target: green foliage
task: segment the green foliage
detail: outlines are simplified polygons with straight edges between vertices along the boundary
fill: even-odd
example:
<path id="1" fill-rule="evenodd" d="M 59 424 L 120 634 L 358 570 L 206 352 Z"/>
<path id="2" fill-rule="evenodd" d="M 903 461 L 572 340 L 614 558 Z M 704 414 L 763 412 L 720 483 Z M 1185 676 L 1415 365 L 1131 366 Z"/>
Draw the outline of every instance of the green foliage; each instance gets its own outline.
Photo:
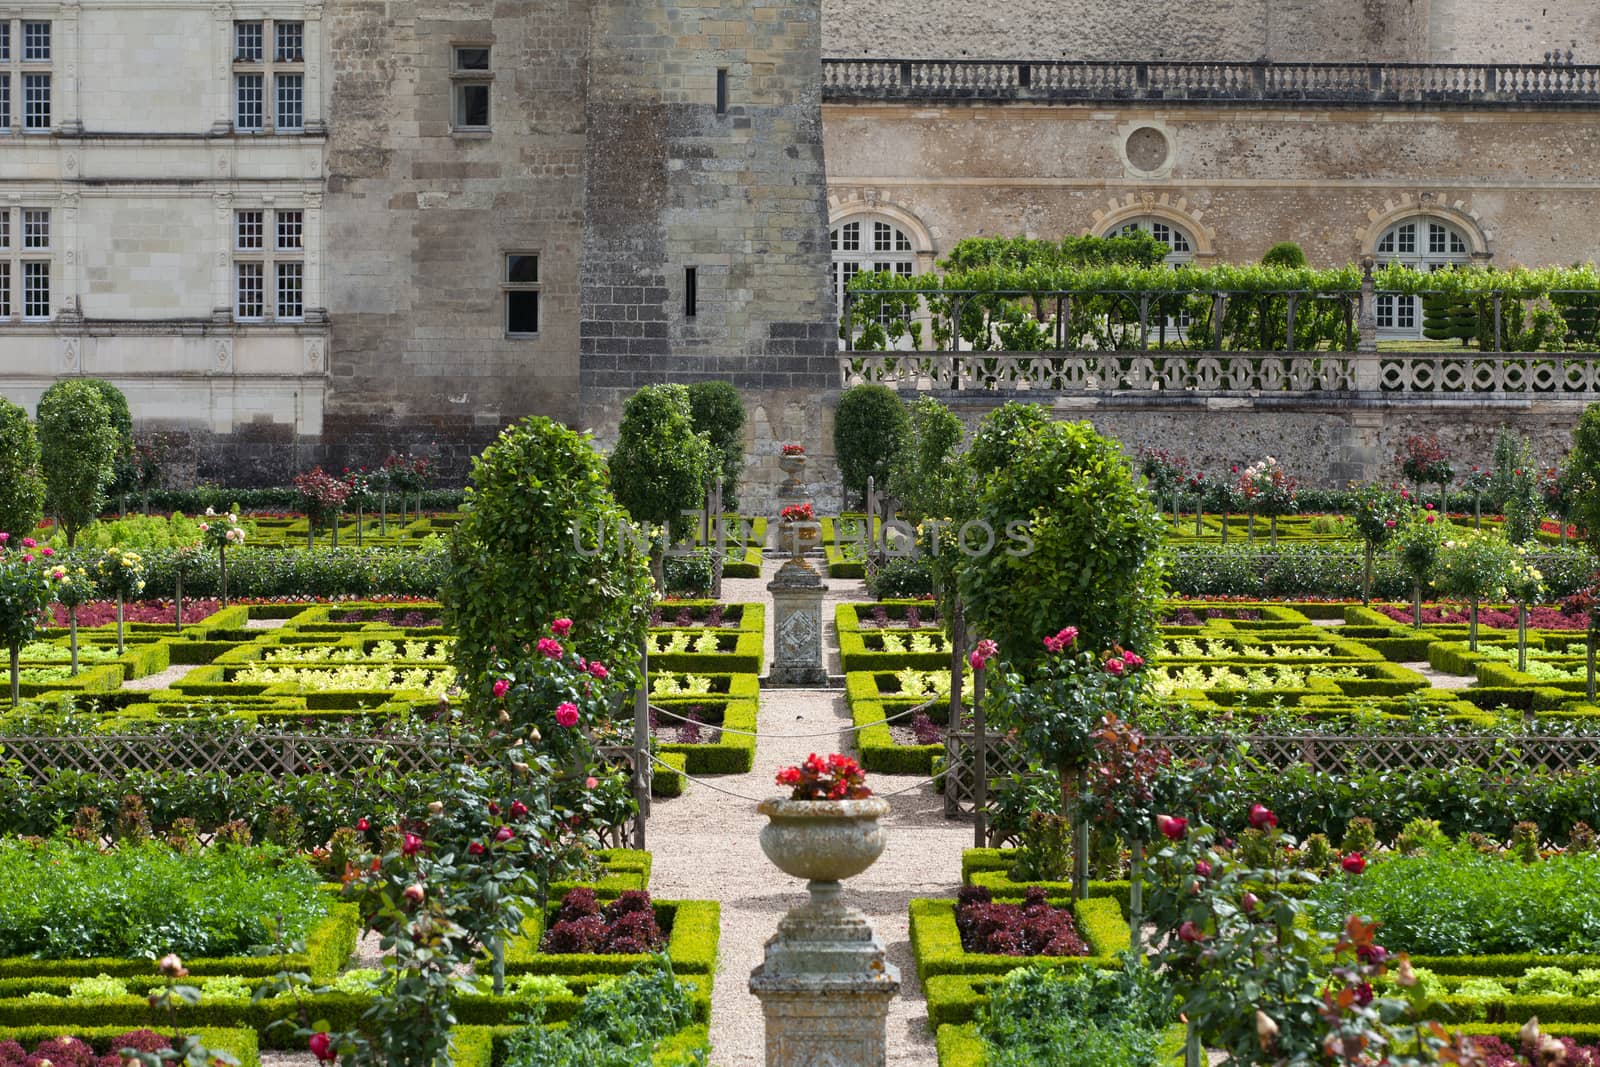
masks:
<path id="1" fill-rule="evenodd" d="M 1351 508 L 1348 517 L 1361 540 L 1376 549 L 1382 547 L 1399 534 L 1409 510 L 1406 500 L 1400 491 L 1389 485 L 1376 482 L 1353 487 Z"/>
<path id="2" fill-rule="evenodd" d="M 167 549 L 198 544 L 202 538 L 198 521 L 179 512 L 166 516 L 150 516 L 132 515 L 119 519 L 98 520 L 85 527 L 78 536 L 78 547 L 82 549 L 104 549 L 114 546 L 142 552 L 151 549 Z M 63 537 L 51 538 L 58 548 L 65 546 Z"/>
<path id="3" fill-rule="evenodd" d="M 34 429 L 24 409 L 0 397 L 0 532 L 9 532 L 17 540 L 31 533 L 41 519 L 45 489 L 40 467 L 40 451 Z"/>
<path id="4" fill-rule="evenodd" d="M 1478 339 L 1480 328 L 1476 300 L 1447 293 L 1427 293 L 1422 296 L 1423 314 L 1423 332 L 1425 337 L 1435 340 L 1459 339 L 1464 347 L 1470 340 Z"/>
<path id="5" fill-rule="evenodd" d="M 888 490 L 901 504 L 902 516 L 914 522 L 931 517 L 955 518 L 963 507 L 966 485 L 966 470 L 959 461 L 958 452 L 964 432 L 960 418 L 938 399 L 924 396 L 910 405 L 908 430 L 903 446 L 895 457 L 889 476 Z"/>
<path id="6" fill-rule="evenodd" d="M 1573 500 L 1571 517 L 1583 532 L 1591 551 L 1600 554 L 1600 404 L 1589 404 L 1572 431 L 1572 449 L 1566 462 L 1566 472 Z"/>
<path id="7" fill-rule="evenodd" d="M 863 384 L 849 387 L 842 393 L 834 416 L 833 439 L 836 459 L 846 492 L 864 495 L 869 477 L 879 486 L 887 486 L 890 472 L 910 432 L 910 421 L 903 404 L 893 391 L 882 385 Z"/>
<path id="8" fill-rule="evenodd" d="M 1496 434 L 1493 449 L 1493 461 L 1487 498 L 1494 507 L 1503 508 L 1513 492 L 1513 479 L 1516 471 L 1529 471 L 1535 466 L 1529 437 L 1507 427 L 1501 427 Z"/>
<path id="9" fill-rule="evenodd" d="M 1067 1067 L 1158 1067 L 1161 1032 L 1175 1021 L 1173 991 L 1154 970 L 1128 955 L 1121 970 L 1107 971 L 1022 967 L 988 987 L 989 1004 L 977 1025 L 988 1050 L 984 1062 L 990 1067 L 1031 1067 L 1045 1063 Z"/>
<path id="10" fill-rule="evenodd" d="M 38 408 L 38 429 L 46 486 L 47 508 L 60 519 L 70 545 L 74 544 L 78 531 L 94 519 L 104 506 L 106 490 L 113 476 L 118 444 L 118 429 L 100 390 L 87 379 L 65 379 L 50 387 L 41 397 Z"/>
<path id="11" fill-rule="evenodd" d="M 46 561 L 32 557 L 24 546 L 12 546 L 9 551 L 0 546 L 0 646 L 17 649 L 33 640 L 39 632 L 41 614 L 54 598 L 53 568 L 46 570 Z"/>
<path id="12" fill-rule="evenodd" d="M 1313 899 L 1320 915 L 1329 920 L 1355 912 L 1380 922 L 1386 948 L 1418 955 L 1447 956 L 1523 953 L 1545 954 L 1592 953 L 1600 949 L 1600 857 L 1589 855 L 1556 856 L 1530 865 L 1504 854 L 1485 855 L 1467 844 L 1407 856 L 1388 856 L 1372 861 L 1360 879 L 1332 881 L 1316 889 Z"/>
<path id="13" fill-rule="evenodd" d="M 1098 434 L 1090 424 L 1013 419 L 1017 405 L 1006 405 L 988 418 L 971 455 L 975 469 L 989 472 L 973 516 L 986 522 L 997 538 L 994 550 L 965 560 L 958 583 L 972 632 L 998 641 L 1002 657 L 1024 668 L 1044 655 L 1042 639 L 1065 625 L 1078 626 L 1082 647 L 1099 651 L 1116 645 L 1144 652 L 1155 639 L 1155 605 L 1162 592 L 1162 528 L 1148 495 L 1138 486 L 1117 443 Z M 995 451 L 1003 439 L 1015 445 L 1006 462 L 992 469 L 981 457 Z"/>
<path id="14" fill-rule="evenodd" d="M 77 379 L 94 388 L 99 394 L 104 403 L 113 428 L 116 434 L 118 453 L 132 447 L 132 423 L 131 412 L 125 396 L 118 388 L 106 381 L 96 378 Z"/>
<path id="15" fill-rule="evenodd" d="M 1459 531 L 1441 546 L 1433 585 L 1444 594 L 1474 600 L 1496 600 L 1505 598 L 1508 581 L 1512 579 L 1519 556 L 1515 548 L 1507 539 L 1496 532 L 1478 531 Z"/>
<path id="16" fill-rule="evenodd" d="M 0 956 L 37 955 L 47 959 L 152 957 L 172 950 L 184 956 L 224 956 L 248 953 L 253 947 L 270 943 L 275 923 L 289 940 L 303 939 L 329 907 L 311 867 L 271 847 L 215 849 L 185 856 L 162 844 L 124 845 L 106 853 L 91 845 L 61 839 L 39 844 L 10 840 L 0 842 L 0 879 L 9 889 L 0 899 Z"/>
<path id="17" fill-rule="evenodd" d="M 611 485 L 617 500 L 638 523 L 665 524 L 679 519 L 681 511 L 702 506 L 707 477 L 717 466 L 709 439 L 695 428 L 687 389 L 682 385 L 664 384 L 643 387 L 627 400 L 619 427 L 617 444 L 610 457 Z"/>
<path id="18" fill-rule="evenodd" d="M 1262 257 L 1261 262 L 1263 266 L 1294 268 L 1304 268 L 1308 264 L 1303 249 L 1295 242 L 1279 242 L 1270 247 Z"/>
<path id="19" fill-rule="evenodd" d="M 685 984 L 677 980 L 664 956 L 657 965 L 628 975 L 603 981 L 592 989 L 565 1028 L 551 1029 L 539 1024 L 543 1005 L 536 1007 L 534 1024 L 506 1038 L 503 1067 L 635 1067 L 649 1063 L 660 1042 L 693 1023 L 693 1003 Z M 709 1049 L 704 1043 L 685 1051 L 680 1063 L 705 1064 Z"/>
<path id="20" fill-rule="evenodd" d="M 930 557 L 920 554 L 889 558 L 885 565 L 865 579 L 869 594 L 876 599 L 916 598 L 930 595 L 935 591 Z"/>
<path id="21" fill-rule="evenodd" d="M 704 433 L 709 438 L 715 462 L 721 465 L 724 508 L 735 511 L 738 504 L 738 489 L 744 462 L 744 442 L 743 431 L 746 415 L 740 394 L 732 384 L 721 380 L 709 380 L 690 384 L 688 390 L 693 427 L 697 433 Z"/>
<path id="22" fill-rule="evenodd" d="M 481 693 L 476 683 L 488 666 L 495 647 L 514 648 L 545 635 L 552 620 L 562 617 L 582 620 L 582 642 L 587 654 L 604 661 L 623 685 L 634 674 L 653 599 L 647 561 L 639 546 L 621 533 L 627 517 L 610 494 L 604 463 L 586 438 L 546 419 L 532 418 L 508 429 L 473 464 L 470 511 L 452 532 L 449 569 L 442 588 L 448 626 L 457 634 L 454 654 L 458 677 Z M 234 554 L 229 581 L 234 579 L 242 552 Z"/>

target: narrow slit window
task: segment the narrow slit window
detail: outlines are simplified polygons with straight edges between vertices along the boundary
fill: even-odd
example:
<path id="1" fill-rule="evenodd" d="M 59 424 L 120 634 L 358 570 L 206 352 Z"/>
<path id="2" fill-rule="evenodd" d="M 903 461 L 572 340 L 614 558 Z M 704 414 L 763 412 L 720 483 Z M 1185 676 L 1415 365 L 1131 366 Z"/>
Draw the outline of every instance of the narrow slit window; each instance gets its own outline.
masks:
<path id="1" fill-rule="evenodd" d="M 697 267 L 685 267 L 684 297 L 684 313 L 686 318 L 694 318 L 697 314 Z"/>
<path id="2" fill-rule="evenodd" d="M 726 114 L 728 109 L 728 95 L 729 91 L 728 80 L 728 70 L 724 68 L 719 68 L 716 73 L 716 114 L 721 115 Z"/>

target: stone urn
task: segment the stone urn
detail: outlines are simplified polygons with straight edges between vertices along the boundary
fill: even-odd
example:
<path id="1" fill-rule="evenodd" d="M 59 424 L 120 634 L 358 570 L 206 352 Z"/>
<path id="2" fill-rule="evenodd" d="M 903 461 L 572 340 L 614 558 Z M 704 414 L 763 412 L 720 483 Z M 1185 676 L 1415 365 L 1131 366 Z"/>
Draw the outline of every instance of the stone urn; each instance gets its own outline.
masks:
<path id="1" fill-rule="evenodd" d="M 793 555 L 803 555 L 818 546 L 820 539 L 820 527 L 815 520 L 794 522 L 790 521 L 779 521 L 779 550 L 786 550 Z"/>
<path id="2" fill-rule="evenodd" d="M 788 874 L 811 881 L 836 883 L 865 871 L 877 860 L 886 845 L 886 832 L 878 820 L 891 810 L 886 799 L 870 797 L 858 800 L 795 800 L 775 797 L 762 802 L 757 809 L 770 820 L 759 836 L 762 850 L 778 868 Z"/>
<path id="3" fill-rule="evenodd" d="M 779 488 L 779 495 L 785 497 L 796 497 L 804 495 L 803 477 L 807 456 L 803 453 L 784 453 L 779 456 L 779 468 L 787 477 Z"/>

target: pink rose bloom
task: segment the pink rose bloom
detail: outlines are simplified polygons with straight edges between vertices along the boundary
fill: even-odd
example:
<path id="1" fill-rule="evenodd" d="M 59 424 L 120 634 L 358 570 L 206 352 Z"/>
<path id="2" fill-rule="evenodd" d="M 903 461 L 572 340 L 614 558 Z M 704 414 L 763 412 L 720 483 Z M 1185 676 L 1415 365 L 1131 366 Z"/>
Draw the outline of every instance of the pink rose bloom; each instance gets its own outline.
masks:
<path id="1" fill-rule="evenodd" d="M 1187 819 L 1163 814 L 1156 817 L 1156 822 L 1159 832 L 1169 840 L 1176 841 L 1184 836 L 1187 826 Z"/>
<path id="2" fill-rule="evenodd" d="M 591 662 L 588 666 L 588 671 L 594 679 L 603 680 L 608 679 L 609 673 L 606 667 L 597 661 Z"/>
<path id="3" fill-rule="evenodd" d="M 36 546 L 35 540 L 29 537 L 24 537 L 21 543 L 24 548 L 32 548 Z"/>
<path id="4" fill-rule="evenodd" d="M 1105 661 L 1104 668 L 1108 673 L 1118 676 L 1124 674 L 1125 665 L 1124 660 L 1114 657 Z"/>
<path id="5" fill-rule="evenodd" d="M 495 698 L 503 698 L 510 687 L 508 681 L 504 679 L 498 679 L 493 684 L 492 690 Z"/>
<path id="6" fill-rule="evenodd" d="M 24 554 L 21 558 L 22 562 L 27 563 L 32 563 L 35 557 L 31 554 Z"/>
<path id="7" fill-rule="evenodd" d="M 1079 633 L 1078 629 L 1073 626 L 1066 626 L 1056 633 L 1056 639 L 1061 643 L 1063 647 L 1069 646 L 1074 643 Z"/>
<path id="8" fill-rule="evenodd" d="M 555 620 L 551 625 L 551 632 L 558 637 L 564 637 L 569 633 L 573 624 L 571 619 L 562 617 Z"/>
<path id="9" fill-rule="evenodd" d="M 1048 652 L 1055 653 L 1060 652 L 1064 646 L 1060 640 L 1053 636 L 1047 636 L 1043 639 L 1043 643 Z"/>
<path id="10" fill-rule="evenodd" d="M 5 532 L 0 532 L 0 544 L 5 544 L 8 540 L 9 542 L 10 534 Z"/>
<path id="11" fill-rule="evenodd" d="M 1251 827 L 1260 830 L 1277 827 L 1278 821 L 1276 815 L 1259 802 L 1251 806 L 1248 816 L 1248 821 Z"/>
<path id="12" fill-rule="evenodd" d="M 43 557 L 48 558 L 52 557 L 54 555 L 54 551 L 50 546 L 46 546 L 41 549 L 41 553 Z"/>
<path id="13" fill-rule="evenodd" d="M 986 663 L 980 650 L 974 650 L 969 655 L 969 661 L 970 665 L 974 671 L 981 671 L 985 669 Z"/>
<path id="14" fill-rule="evenodd" d="M 585 783 L 585 787 L 592 790 L 597 787 L 599 783 L 596 777 L 591 776 L 586 778 Z"/>
<path id="15" fill-rule="evenodd" d="M 1143 666 L 1145 662 L 1142 657 L 1134 653 L 1124 653 L 1122 658 L 1127 669 L 1134 670 Z"/>
<path id="16" fill-rule="evenodd" d="M 558 707 L 555 714 L 555 718 L 558 725 L 569 728 L 575 726 L 579 720 L 579 714 L 575 705 L 569 702 L 563 702 Z"/>
<path id="17" fill-rule="evenodd" d="M 563 653 L 563 649 L 560 643 L 550 638 L 541 638 L 537 643 L 537 648 L 539 652 L 549 658 L 560 658 Z"/>
<path id="18" fill-rule="evenodd" d="M 495 838 L 497 842 L 503 842 L 511 840 L 515 835 L 511 827 L 507 826 L 502 826 L 496 831 Z"/>

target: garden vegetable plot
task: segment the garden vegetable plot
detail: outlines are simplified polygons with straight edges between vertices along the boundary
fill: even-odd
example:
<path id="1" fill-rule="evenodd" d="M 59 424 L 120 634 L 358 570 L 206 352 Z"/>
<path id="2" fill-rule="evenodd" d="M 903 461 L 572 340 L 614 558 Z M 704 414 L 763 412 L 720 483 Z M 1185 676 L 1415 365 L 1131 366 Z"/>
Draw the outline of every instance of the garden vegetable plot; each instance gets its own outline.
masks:
<path id="1" fill-rule="evenodd" d="M 377 724 L 399 717 L 428 720 L 442 715 L 440 699 L 450 697 L 457 684 L 450 657 L 452 638 L 441 628 L 442 612 L 438 603 L 421 601 L 398 604 L 371 603 L 235 605 L 186 624 L 181 633 L 165 623 L 128 623 L 125 651 L 116 652 L 115 625 L 79 628 L 79 674 L 71 675 L 68 639 L 56 631 L 23 649 L 23 706 L 0 717 L 0 729 L 38 732 L 59 725 L 81 730 L 86 714 L 100 733 L 134 732 L 163 722 L 232 722 L 283 731 L 311 731 L 357 719 Z M 753 761 L 759 674 L 763 666 L 764 605 L 690 601 L 665 604 L 655 613 L 650 638 L 651 693 L 656 740 L 664 760 L 694 774 L 747 772 Z M 194 668 L 160 689 L 123 689 L 122 684 L 180 665 Z M 684 788 L 681 775 L 663 767 L 656 781 L 659 795 L 676 795 Z"/>

